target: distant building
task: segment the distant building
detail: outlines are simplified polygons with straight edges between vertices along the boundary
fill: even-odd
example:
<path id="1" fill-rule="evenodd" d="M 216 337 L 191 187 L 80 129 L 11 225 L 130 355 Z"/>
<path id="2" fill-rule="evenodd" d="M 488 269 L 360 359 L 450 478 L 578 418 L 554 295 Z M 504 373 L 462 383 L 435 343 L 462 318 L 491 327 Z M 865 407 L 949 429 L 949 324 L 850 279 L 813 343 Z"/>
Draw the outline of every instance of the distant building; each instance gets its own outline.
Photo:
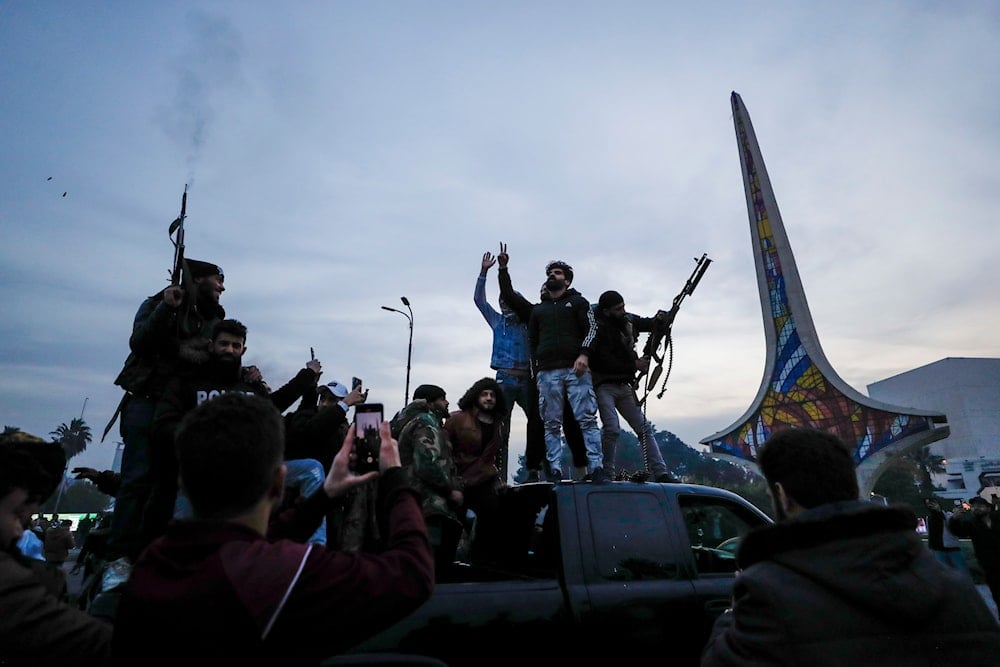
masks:
<path id="1" fill-rule="evenodd" d="M 946 413 L 951 435 L 930 445 L 931 451 L 947 460 L 946 473 L 934 480 L 946 489 L 939 494 L 944 498 L 964 499 L 980 494 L 990 500 L 990 493 L 1000 493 L 1000 464 L 1000 358 L 957 358 L 949 357 L 868 385 L 867 390 L 872 399 Z"/>
<path id="2" fill-rule="evenodd" d="M 124 449 L 124 442 L 117 442 L 116 449 L 111 469 L 115 472 L 121 473 L 123 451 Z"/>

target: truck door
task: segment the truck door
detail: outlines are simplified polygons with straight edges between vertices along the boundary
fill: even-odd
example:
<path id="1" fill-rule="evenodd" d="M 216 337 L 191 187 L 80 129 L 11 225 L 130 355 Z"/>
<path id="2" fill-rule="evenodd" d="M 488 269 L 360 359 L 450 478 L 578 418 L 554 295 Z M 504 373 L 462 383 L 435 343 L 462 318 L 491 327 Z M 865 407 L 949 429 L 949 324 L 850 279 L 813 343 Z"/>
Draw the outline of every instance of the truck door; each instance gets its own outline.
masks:
<path id="1" fill-rule="evenodd" d="M 680 494 L 677 499 L 683 516 L 686 533 L 685 538 L 689 544 L 691 559 L 695 572 L 693 582 L 699 607 L 699 615 L 706 640 L 717 617 L 731 605 L 731 595 L 737 569 L 736 553 L 740 540 L 749 530 L 770 521 L 759 510 L 726 498 L 708 495 Z"/>
<path id="2" fill-rule="evenodd" d="M 693 618 L 697 612 L 693 587 L 686 570 L 686 548 L 677 517 L 669 513 L 661 492 L 653 485 L 613 485 L 588 488 L 584 500 L 586 509 L 579 507 L 581 562 L 587 595 L 587 602 L 579 605 L 580 618 L 584 632 L 603 646 L 621 646 L 637 657 L 658 654 L 676 656 L 671 647 L 689 644 Z"/>

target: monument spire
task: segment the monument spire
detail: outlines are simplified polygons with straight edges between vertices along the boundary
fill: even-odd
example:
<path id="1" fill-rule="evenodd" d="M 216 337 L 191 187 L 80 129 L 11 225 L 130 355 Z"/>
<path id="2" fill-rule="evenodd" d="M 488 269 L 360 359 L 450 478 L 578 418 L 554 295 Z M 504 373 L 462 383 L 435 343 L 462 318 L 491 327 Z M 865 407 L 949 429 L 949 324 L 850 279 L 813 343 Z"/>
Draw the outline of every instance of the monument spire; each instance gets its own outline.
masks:
<path id="1" fill-rule="evenodd" d="M 745 191 L 765 333 L 766 361 L 761 385 L 749 409 L 732 425 L 700 441 L 715 454 L 745 462 L 755 462 L 758 448 L 774 431 L 793 426 L 806 426 L 834 432 L 852 447 L 862 492 L 866 494 L 893 454 L 947 437 L 949 431 L 944 414 L 894 406 L 863 396 L 841 379 L 825 357 L 814 326 L 792 252 L 749 115 L 738 93 L 732 92 L 731 101 Z"/>

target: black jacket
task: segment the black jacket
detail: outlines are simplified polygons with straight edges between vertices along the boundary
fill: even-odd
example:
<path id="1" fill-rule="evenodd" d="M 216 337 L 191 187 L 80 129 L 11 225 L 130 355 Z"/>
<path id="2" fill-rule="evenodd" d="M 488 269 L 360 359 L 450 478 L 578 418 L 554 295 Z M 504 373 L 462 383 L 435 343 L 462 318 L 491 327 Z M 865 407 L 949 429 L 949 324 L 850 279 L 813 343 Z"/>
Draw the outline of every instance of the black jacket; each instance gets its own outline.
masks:
<path id="1" fill-rule="evenodd" d="M 543 300 L 532 309 L 528 324 L 529 343 L 536 371 L 572 367 L 579 354 L 590 354 L 589 347 L 596 332 L 596 323 L 589 303 L 577 290 L 570 288 L 559 299 Z"/>
<path id="2" fill-rule="evenodd" d="M 1000 653 L 1000 625 L 968 576 L 937 561 L 915 532 L 916 518 L 911 508 L 854 501 L 819 506 L 788 520 L 749 532 L 736 555 L 740 569 L 733 591 L 733 612 L 720 615 L 702 657 L 701 665 L 793 665 L 857 667 L 861 665 L 992 665 Z"/>
<path id="3" fill-rule="evenodd" d="M 637 370 L 636 363 L 638 356 L 634 349 L 637 333 L 651 331 L 655 322 L 655 318 L 645 318 L 629 313 L 621 320 L 604 316 L 597 304 L 592 305 L 597 326 L 596 334 L 590 347 L 589 363 L 595 387 L 606 382 L 626 382 L 631 384 L 635 379 Z"/>
<path id="4" fill-rule="evenodd" d="M 212 330 L 216 323 L 225 318 L 225 308 L 209 299 L 200 299 L 196 308 L 171 308 L 165 304 L 162 291 L 143 301 L 136 313 L 133 324 L 133 330 L 129 340 L 130 352 L 121 371 L 114 383 L 135 395 L 159 398 L 169 381 L 176 373 L 178 365 L 201 364 L 209 358 L 208 350 Z"/>

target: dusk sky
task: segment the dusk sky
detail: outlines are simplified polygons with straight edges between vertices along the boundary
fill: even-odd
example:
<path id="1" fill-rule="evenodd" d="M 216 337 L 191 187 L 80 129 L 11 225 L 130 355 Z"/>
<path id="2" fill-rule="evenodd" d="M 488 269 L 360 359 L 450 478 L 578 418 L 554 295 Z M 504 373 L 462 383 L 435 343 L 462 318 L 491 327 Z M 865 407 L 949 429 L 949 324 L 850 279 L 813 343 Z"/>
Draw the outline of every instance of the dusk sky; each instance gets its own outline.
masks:
<path id="1" fill-rule="evenodd" d="M 687 10 L 667 2 L 76 2 L 0 2 L 0 379 L 0 423 L 44 436 L 82 412 L 96 439 L 71 465 L 111 466 L 118 430 L 98 441 L 122 394 L 113 382 L 125 358 L 133 317 L 143 298 L 165 287 L 174 252 L 167 233 L 188 184 L 187 255 L 221 264 L 226 275 L 225 309 L 249 327 L 245 362 L 258 365 L 273 388 L 292 377 L 316 350 L 326 382 L 360 376 L 391 416 L 404 402 L 408 331 L 406 318 L 380 309 L 408 296 L 415 319 L 410 390 L 427 381 L 445 387 L 452 404 L 489 369 L 491 333 L 471 300 L 482 254 L 507 242 L 515 288 L 534 295 L 549 259 L 564 259 L 576 269 L 575 287 L 593 302 L 607 288 L 622 292 L 629 310 L 646 316 L 669 306 L 703 252 L 714 260 L 696 292 L 685 300 L 675 323 L 673 369 L 663 399 L 650 399 L 648 418 L 690 445 L 732 424 L 751 404 L 764 374 L 764 333 L 729 94 L 738 91 L 750 112 L 825 355 L 848 384 L 867 395 L 867 384 L 948 357 L 998 357 L 1000 212 L 1000 4 L 993 2 L 703 2 Z M 514 420 L 512 458 L 523 452 L 523 417 Z M 496 268 L 489 274 L 488 298 L 496 306 Z"/>

